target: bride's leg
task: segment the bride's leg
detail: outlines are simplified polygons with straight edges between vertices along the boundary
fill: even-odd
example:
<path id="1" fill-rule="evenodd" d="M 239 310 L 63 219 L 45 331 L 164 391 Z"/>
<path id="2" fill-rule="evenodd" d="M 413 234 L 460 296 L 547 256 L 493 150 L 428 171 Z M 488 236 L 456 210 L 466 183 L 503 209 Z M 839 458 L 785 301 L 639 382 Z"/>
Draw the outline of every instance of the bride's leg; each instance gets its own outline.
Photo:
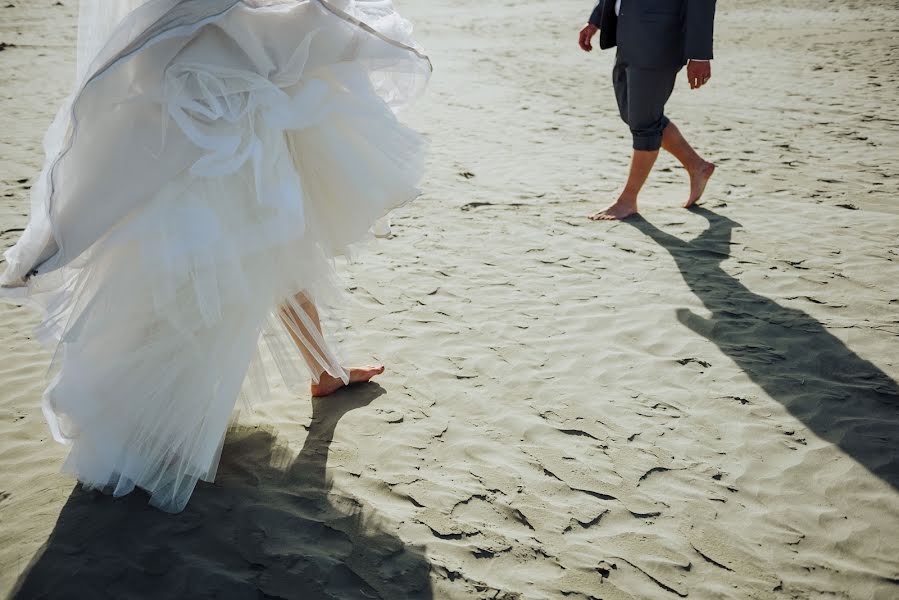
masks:
<path id="1" fill-rule="evenodd" d="M 344 381 L 330 374 L 325 370 L 320 357 L 328 356 L 331 354 L 324 345 L 324 339 L 318 312 L 312 300 L 305 293 L 301 292 L 294 296 L 295 303 L 284 303 L 280 309 L 280 317 L 285 324 L 290 335 L 313 374 L 317 376 L 317 382 L 313 381 L 311 388 L 312 396 L 317 397 L 329 395 L 344 387 Z M 346 369 L 349 374 L 350 384 L 366 382 L 384 372 L 384 367 L 380 365 Z M 293 306 L 298 306 L 304 314 L 305 320 Z M 310 323 L 316 331 L 310 331 Z"/>
<path id="2" fill-rule="evenodd" d="M 327 350 L 323 345 L 323 338 L 319 315 L 315 305 L 305 293 L 299 293 L 294 296 L 295 303 L 286 302 L 280 306 L 279 316 L 310 369 L 311 372 L 319 377 L 325 372 L 321 357 L 328 356 Z M 302 319 L 293 306 L 298 306 L 309 319 Z M 315 328 L 315 333 L 312 332 L 307 324 L 311 322 Z"/>

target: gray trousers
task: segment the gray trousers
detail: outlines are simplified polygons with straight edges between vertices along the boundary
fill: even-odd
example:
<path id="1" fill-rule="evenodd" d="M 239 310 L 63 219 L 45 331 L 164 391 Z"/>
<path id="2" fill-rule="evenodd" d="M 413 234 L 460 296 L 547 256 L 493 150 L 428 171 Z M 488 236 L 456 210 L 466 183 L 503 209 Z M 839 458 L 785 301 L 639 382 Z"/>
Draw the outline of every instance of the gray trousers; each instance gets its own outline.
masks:
<path id="1" fill-rule="evenodd" d="M 664 114 L 665 105 L 674 89 L 676 78 L 682 67 L 641 68 L 630 66 L 618 56 L 613 72 L 613 84 L 621 117 L 631 130 L 633 138 L 633 149 L 644 151 L 658 151 L 661 146 L 663 131 L 670 121 Z"/>

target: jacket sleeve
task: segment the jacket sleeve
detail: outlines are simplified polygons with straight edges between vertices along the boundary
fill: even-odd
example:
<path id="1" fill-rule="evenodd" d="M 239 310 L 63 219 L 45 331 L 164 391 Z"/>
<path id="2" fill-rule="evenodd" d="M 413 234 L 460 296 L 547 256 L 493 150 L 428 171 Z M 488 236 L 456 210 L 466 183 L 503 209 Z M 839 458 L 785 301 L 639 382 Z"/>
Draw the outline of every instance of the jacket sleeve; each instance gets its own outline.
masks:
<path id="1" fill-rule="evenodd" d="M 606 0 L 600 0 L 594 9 L 588 21 L 592 25 L 598 28 L 602 27 L 601 26 L 601 22 L 603 3 Z"/>
<path id="2" fill-rule="evenodd" d="M 716 0 L 686 0 L 686 16 L 685 23 L 686 29 L 685 52 L 687 59 L 706 60 L 713 60 L 713 47 L 714 21 L 716 5 Z"/>

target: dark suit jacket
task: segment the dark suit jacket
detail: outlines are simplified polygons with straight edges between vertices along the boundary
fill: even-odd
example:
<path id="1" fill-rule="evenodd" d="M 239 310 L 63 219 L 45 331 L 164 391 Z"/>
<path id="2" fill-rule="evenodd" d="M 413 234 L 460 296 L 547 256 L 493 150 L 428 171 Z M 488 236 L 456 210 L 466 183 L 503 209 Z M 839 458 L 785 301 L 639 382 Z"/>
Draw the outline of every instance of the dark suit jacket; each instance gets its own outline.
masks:
<path id="1" fill-rule="evenodd" d="M 713 35 L 716 0 L 623 0 L 620 17 L 615 14 L 615 0 L 600 0 L 588 21 L 600 29 L 600 49 L 607 49 L 617 45 L 620 58 L 634 66 L 650 68 L 681 66 L 689 59 L 709 60 L 713 59 Z"/>

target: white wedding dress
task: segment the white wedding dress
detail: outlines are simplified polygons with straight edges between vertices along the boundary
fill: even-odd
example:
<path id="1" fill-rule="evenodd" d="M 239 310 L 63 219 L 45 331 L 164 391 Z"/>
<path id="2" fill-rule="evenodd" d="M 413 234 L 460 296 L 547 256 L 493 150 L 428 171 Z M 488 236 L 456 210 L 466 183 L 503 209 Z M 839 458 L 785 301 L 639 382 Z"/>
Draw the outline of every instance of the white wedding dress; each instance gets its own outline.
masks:
<path id="1" fill-rule="evenodd" d="M 33 191 L 31 222 L 18 243 L 8 251 L 0 296 L 34 305 L 44 314 L 38 337 L 55 352 L 43 405 L 55 439 L 72 445 L 64 468 L 86 485 L 126 495 L 137 485 L 151 493 L 151 504 L 168 511 L 182 511 L 199 479 L 213 479 L 224 435 L 239 395 L 266 392 L 261 353 L 289 376 L 302 361 L 277 312 L 299 292 L 324 303 L 336 286 L 332 262 L 391 210 L 416 197 L 423 166 L 423 139 L 399 123 L 394 113 L 424 91 L 431 65 L 411 39 L 411 28 L 386 0 L 82 0 L 76 88 L 46 135 L 47 166 Z M 346 381 L 347 375 L 311 324 L 295 331 L 317 363 L 312 375 L 325 371 Z"/>

